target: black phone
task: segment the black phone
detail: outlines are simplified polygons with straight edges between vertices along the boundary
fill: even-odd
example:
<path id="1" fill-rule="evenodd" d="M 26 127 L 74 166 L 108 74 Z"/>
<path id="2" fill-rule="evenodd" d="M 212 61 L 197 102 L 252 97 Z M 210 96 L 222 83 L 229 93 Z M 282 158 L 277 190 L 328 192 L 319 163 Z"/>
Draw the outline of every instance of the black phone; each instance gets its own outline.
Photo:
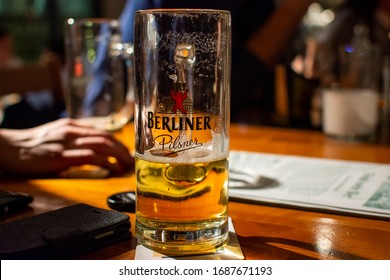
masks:
<path id="1" fill-rule="evenodd" d="M 98 208 L 85 204 L 77 204 L 8 223 L 0 224 L 0 259 L 67 259 L 82 253 L 131 237 L 130 224 L 129 216 L 120 212 L 116 211 Z"/>
<path id="2" fill-rule="evenodd" d="M 0 214 L 4 214 L 14 212 L 20 210 L 24 208 L 33 201 L 33 197 L 30 195 L 26 193 L 19 192 L 5 191 L 0 191 Z"/>

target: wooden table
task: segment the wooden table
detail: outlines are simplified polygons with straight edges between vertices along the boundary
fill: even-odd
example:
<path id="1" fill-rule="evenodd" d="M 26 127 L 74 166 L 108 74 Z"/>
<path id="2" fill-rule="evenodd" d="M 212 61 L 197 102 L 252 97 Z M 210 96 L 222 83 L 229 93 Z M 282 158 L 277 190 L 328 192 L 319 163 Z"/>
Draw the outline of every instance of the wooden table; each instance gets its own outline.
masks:
<path id="1" fill-rule="evenodd" d="M 246 259 L 390 259 L 390 222 L 388 221 L 275 207 L 234 202 L 229 202 L 229 214 L 232 218 L 242 249 Z M 390 164 L 390 146 L 343 142 L 324 137 L 320 132 L 263 127 L 254 127 L 238 125 L 231 125 L 231 149 L 281 154 L 375 162 Z M 63 207 L 75 203 L 81 202 L 108 209 L 106 202 L 107 197 L 114 193 L 135 189 L 135 174 L 126 174 L 126 176 L 102 179 L 0 179 L 0 189 L 29 192 L 34 198 L 31 208 L 2 219 L 1 223 Z M 92 252 L 80 257 L 86 259 L 134 259 L 136 239 L 124 241 Z M 120 136 L 131 147 L 134 140 L 132 127 L 128 126 Z M 133 232 L 134 232 L 135 216 L 130 214 Z"/>

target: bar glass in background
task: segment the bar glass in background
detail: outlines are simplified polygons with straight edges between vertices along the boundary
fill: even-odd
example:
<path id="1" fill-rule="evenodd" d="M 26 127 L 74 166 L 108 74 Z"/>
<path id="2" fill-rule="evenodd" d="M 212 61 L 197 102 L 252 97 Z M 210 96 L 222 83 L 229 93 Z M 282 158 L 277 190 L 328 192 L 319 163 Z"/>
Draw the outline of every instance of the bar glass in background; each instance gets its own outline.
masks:
<path id="1" fill-rule="evenodd" d="M 331 87 L 323 89 L 323 129 L 326 135 L 340 139 L 358 141 L 373 141 L 376 136 L 379 120 L 379 106 L 381 66 L 382 62 L 381 52 L 378 46 L 365 42 L 363 43 L 355 39 L 358 43 L 347 45 L 341 45 L 338 50 L 338 56 L 339 64 L 336 65 L 338 74 L 337 80 Z M 355 34 L 354 36 L 359 38 L 365 35 L 366 29 L 362 26 L 356 26 L 354 30 Z"/>
<path id="2" fill-rule="evenodd" d="M 140 243 L 155 250 L 168 254 L 189 254 L 200 253 L 212 250 L 226 242 L 228 235 L 228 165 L 230 109 L 231 25 L 229 12 L 216 10 L 179 10 L 145 10 L 136 12 L 134 46 L 136 74 L 135 114 L 134 118 L 136 138 L 136 233 Z"/>
<path id="3" fill-rule="evenodd" d="M 119 21 L 111 19 L 68 19 L 65 28 L 66 70 L 67 82 L 65 101 L 69 118 L 78 119 L 97 128 L 109 131 L 116 131 L 120 129 L 133 117 L 134 105 L 134 91 L 133 47 L 129 44 L 122 43 L 121 38 Z"/>
<path id="4" fill-rule="evenodd" d="M 122 42 L 121 37 L 119 21 L 111 19 L 75 19 L 69 18 L 65 25 L 66 76 L 65 100 L 68 117 L 79 120 L 87 125 L 114 133 L 115 137 L 121 141 L 124 134 L 122 128 L 132 119 L 134 112 L 134 83 L 135 85 L 133 46 Z M 74 177 L 103 178 L 109 176 L 109 171 L 101 167 L 90 165 L 72 167 L 61 174 L 65 177 Z M 113 157 L 107 160 L 115 160 Z"/>

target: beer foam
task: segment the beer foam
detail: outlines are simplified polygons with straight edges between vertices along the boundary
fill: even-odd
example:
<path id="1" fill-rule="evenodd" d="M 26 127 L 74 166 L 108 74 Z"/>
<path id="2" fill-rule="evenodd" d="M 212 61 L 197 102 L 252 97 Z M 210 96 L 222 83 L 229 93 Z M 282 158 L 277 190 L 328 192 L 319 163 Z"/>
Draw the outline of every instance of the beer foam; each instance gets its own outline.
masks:
<path id="1" fill-rule="evenodd" d="M 189 163 L 191 164 L 196 163 L 209 162 L 221 160 L 228 157 L 229 151 L 228 149 L 224 149 L 210 145 L 202 145 L 202 146 L 191 149 L 186 150 L 175 153 L 175 152 L 168 153 L 164 155 L 157 155 L 152 151 L 156 151 L 156 147 L 152 150 L 146 151 L 145 154 L 141 154 L 137 153 L 137 156 L 145 160 L 149 161 L 153 161 L 161 163 Z"/>

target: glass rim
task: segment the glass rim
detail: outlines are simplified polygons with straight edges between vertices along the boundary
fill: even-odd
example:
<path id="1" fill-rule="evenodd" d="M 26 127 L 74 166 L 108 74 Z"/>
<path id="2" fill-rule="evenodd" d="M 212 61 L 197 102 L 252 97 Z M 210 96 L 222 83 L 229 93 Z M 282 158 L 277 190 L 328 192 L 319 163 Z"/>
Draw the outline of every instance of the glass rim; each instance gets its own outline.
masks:
<path id="1" fill-rule="evenodd" d="M 230 15 L 230 11 L 226 10 L 211 9 L 185 8 L 155 8 L 157 9 L 152 9 L 140 10 L 136 11 L 136 14 L 142 15 L 157 14 L 171 14 L 169 15 L 178 14 L 184 15 L 201 14 L 215 14 Z"/>

